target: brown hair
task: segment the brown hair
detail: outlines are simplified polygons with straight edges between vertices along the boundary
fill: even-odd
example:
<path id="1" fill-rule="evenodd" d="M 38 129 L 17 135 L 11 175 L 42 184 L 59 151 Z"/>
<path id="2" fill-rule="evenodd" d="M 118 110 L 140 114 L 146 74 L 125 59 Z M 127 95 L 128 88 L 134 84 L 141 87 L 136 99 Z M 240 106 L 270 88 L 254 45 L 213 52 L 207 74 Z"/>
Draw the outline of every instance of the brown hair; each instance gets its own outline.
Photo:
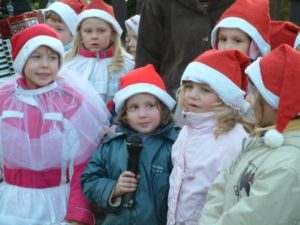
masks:
<path id="1" fill-rule="evenodd" d="M 48 19 L 53 21 L 54 22 L 65 23 L 59 14 L 58 15 L 55 11 L 49 10 L 51 11 L 46 11 L 45 14 L 45 20 L 49 20 Z"/>
<path id="2" fill-rule="evenodd" d="M 160 113 L 160 122 L 159 127 L 163 127 L 167 125 L 172 119 L 172 113 L 170 109 L 160 100 L 156 97 L 153 95 L 156 99 L 156 107 L 159 109 Z M 116 120 L 122 125 L 126 127 L 130 127 L 129 123 L 128 123 L 126 107 L 128 99 L 127 99 L 124 104 L 121 110 L 121 113 L 117 116 Z"/>

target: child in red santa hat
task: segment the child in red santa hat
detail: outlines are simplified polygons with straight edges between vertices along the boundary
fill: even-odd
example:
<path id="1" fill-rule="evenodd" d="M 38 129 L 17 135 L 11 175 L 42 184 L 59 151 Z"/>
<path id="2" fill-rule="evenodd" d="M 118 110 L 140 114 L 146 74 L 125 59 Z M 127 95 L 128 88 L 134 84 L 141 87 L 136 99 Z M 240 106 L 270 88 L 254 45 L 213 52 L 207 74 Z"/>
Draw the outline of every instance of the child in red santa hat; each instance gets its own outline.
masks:
<path id="1" fill-rule="evenodd" d="M 121 89 L 115 95 L 114 100 L 116 107 L 118 126 L 115 132 L 107 136 L 92 157 L 87 166 L 81 178 L 83 191 L 88 200 L 100 214 L 97 224 L 106 225 L 112 224 L 117 225 L 146 224 L 157 225 L 166 224 L 167 208 L 167 199 L 169 187 L 169 176 L 172 170 L 171 155 L 172 146 L 176 139 L 179 131 L 173 127 L 172 112 L 175 102 L 167 92 L 165 85 L 153 65 L 150 64 L 143 67 L 133 70 L 121 78 Z M 130 153 L 131 145 L 136 146 L 140 146 L 139 157 L 133 161 Z M 133 191 L 136 194 L 132 201 L 127 201 L 128 194 L 131 195 Z M 137 166 L 135 170 L 130 169 L 132 164 Z M 138 151 L 137 147 L 133 147 Z"/>
<path id="2" fill-rule="evenodd" d="M 125 21 L 126 31 L 127 29 L 128 40 L 129 38 L 128 42 L 127 46 L 128 46 L 130 52 L 134 58 L 135 60 L 136 56 L 136 52 L 138 33 L 140 19 L 140 15 L 134 15 Z"/>
<path id="3" fill-rule="evenodd" d="M 243 150 L 234 162 L 218 176 L 208 192 L 208 196 L 199 225 L 205 225 L 218 224 L 222 225 L 233 224 L 250 224 L 254 225 L 269 224 L 275 225 L 290 224 L 296 224 L 300 219 L 299 211 L 300 205 L 300 124 L 300 94 L 299 90 L 300 82 L 300 54 L 291 47 L 285 44 L 275 49 L 270 53 L 256 60 L 245 71 L 250 78 L 253 91 L 246 96 L 255 114 L 257 128 L 255 133 L 244 141 Z"/>
<path id="4" fill-rule="evenodd" d="M 246 93 L 244 90 L 247 82 L 244 70 L 249 64 L 250 58 L 237 50 L 231 50 L 219 51 L 214 49 L 205 52 L 188 65 L 183 74 L 182 79 L 181 86 L 178 93 L 178 101 L 183 111 L 183 127 L 172 149 L 172 158 L 173 168 L 170 178 L 170 187 L 168 205 L 168 225 L 179 225 L 184 224 L 197 225 L 204 205 L 208 188 L 221 170 L 229 164 L 241 150 L 243 139 L 249 135 L 245 127 L 252 128 L 252 126 L 243 119 L 242 114 L 248 111 L 249 104 L 243 99 Z"/>
<path id="5" fill-rule="evenodd" d="M 1 176 L 3 180 L 0 184 L 0 224 L 13 225 L 19 224 L 28 225 L 53 224 L 84 224 L 93 225 L 95 220 L 92 209 L 83 196 L 81 191 L 80 180 L 80 175 L 92 153 L 101 140 L 104 133 L 104 126 L 108 125 L 108 113 L 104 103 L 88 82 L 77 81 L 73 78 L 74 74 L 62 77 L 58 72 L 63 62 L 63 46 L 58 34 L 46 24 L 40 24 L 26 28 L 15 35 L 12 39 L 12 52 L 14 69 L 20 75 L 18 79 L 7 82 L 0 87 L 0 125 L 1 129 L 0 148 Z"/>
<path id="6" fill-rule="evenodd" d="M 270 23 L 271 21 L 269 13 L 269 0 L 236 0 L 222 15 L 215 26 L 211 34 L 211 44 L 213 48 L 221 50 L 232 49 L 237 49 L 247 55 L 253 60 L 259 56 L 264 55 L 270 51 L 269 37 Z"/>
<path id="7" fill-rule="evenodd" d="M 44 10 L 45 22 L 54 29 L 55 29 L 60 36 L 61 41 L 63 42 L 64 46 L 65 53 L 68 53 L 72 46 L 72 41 L 76 34 L 76 23 L 78 16 L 82 9 L 85 4 L 82 0 L 62 0 L 53 2 L 49 7 Z"/>
<path id="8" fill-rule="evenodd" d="M 134 62 L 132 56 L 126 52 L 122 45 L 121 40 L 122 29 L 116 19 L 112 6 L 108 5 L 102 0 L 93 0 L 90 4 L 85 5 L 82 11 L 79 15 L 76 24 L 76 33 L 73 47 L 69 53 L 65 58 L 66 62 L 63 69 L 70 69 L 76 71 L 79 76 L 89 81 L 98 93 L 103 99 L 105 103 L 111 103 L 115 94 L 119 89 L 119 78 L 134 68 Z"/>

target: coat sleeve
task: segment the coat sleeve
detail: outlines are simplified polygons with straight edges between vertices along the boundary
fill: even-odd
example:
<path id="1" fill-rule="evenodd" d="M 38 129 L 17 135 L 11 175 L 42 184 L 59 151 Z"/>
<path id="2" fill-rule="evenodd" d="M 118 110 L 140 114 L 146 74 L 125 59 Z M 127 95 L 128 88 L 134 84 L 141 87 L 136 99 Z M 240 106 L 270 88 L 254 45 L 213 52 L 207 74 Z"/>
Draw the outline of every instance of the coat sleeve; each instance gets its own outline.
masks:
<path id="1" fill-rule="evenodd" d="M 199 223 L 199 225 L 209 224 L 210 225 L 215 224 L 221 216 L 223 212 L 224 200 L 225 187 L 226 183 L 227 171 L 223 170 L 217 177 L 213 184 L 209 189 L 207 196 L 206 203 L 204 207 L 201 219 Z"/>
<path id="2" fill-rule="evenodd" d="M 160 71 L 161 50 L 161 46 L 163 42 L 163 19 L 161 10 L 159 6 L 161 4 L 165 1 L 157 0 L 152 0 L 150 1 L 145 1 L 144 5 L 142 9 L 141 17 L 139 25 L 139 32 L 137 44 L 137 51 L 136 62 L 135 67 L 137 68 L 143 66 L 147 64 L 153 64 L 158 71 Z"/>
<path id="3" fill-rule="evenodd" d="M 98 147 L 89 161 L 81 177 L 81 182 L 83 193 L 86 198 L 97 211 L 108 210 L 111 214 L 118 209 L 110 205 L 109 202 L 111 194 L 117 181 L 117 180 L 113 179 L 109 177 L 109 171 L 107 166 L 109 165 L 108 160 L 107 151 L 109 146 L 104 144 L 102 147 Z"/>
<path id="4" fill-rule="evenodd" d="M 219 186 L 222 177 L 220 177 L 210 190 L 209 197 L 203 216 L 200 221 L 199 225 L 241 225 L 248 224 L 255 225 L 270 224 L 274 225 L 291 224 L 296 224 L 299 220 L 298 211 L 300 207 L 300 184 L 299 173 L 290 168 L 284 167 L 273 167 L 275 168 L 268 169 L 257 175 L 255 181 L 251 187 L 249 197 L 244 197 L 226 212 L 222 212 L 221 203 L 214 198 L 216 194 L 221 202 L 222 200 L 219 193 L 223 189 Z"/>
<path id="5" fill-rule="evenodd" d="M 65 219 L 69 221 L 74 221 L 79 222 L 90 225 L 94 225 L 95 223 L 95 218 L 91 207 L 84 197 L 82 193 L 82 190 L 80 184 L 80 176 L 83 171 L 85 167 L 86 163 L 82 163 L 82 164 L 74 166 L 74 173 L 72 176 L 72 178 L 70 186 L 70 194 L 68 202 L 67 211 L 67 215 L 66 213 Z"/>

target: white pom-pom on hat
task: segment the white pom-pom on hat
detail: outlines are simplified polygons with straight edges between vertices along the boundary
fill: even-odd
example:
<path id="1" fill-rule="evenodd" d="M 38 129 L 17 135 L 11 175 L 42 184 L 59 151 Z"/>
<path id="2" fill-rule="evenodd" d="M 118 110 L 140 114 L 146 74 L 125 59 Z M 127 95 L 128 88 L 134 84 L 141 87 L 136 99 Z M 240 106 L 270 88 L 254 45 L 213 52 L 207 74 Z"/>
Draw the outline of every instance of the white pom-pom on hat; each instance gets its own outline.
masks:
<path id="1" fill-rule="evenodd" d="M 264 141 L 267 146 L 272 147 L 278 147 L 282 145 L 284 141 L 284 137 L 281 133 L 274 129 L 270 129 L 272 130 L 268 130 L 265 134 L 264 137 Z"/>

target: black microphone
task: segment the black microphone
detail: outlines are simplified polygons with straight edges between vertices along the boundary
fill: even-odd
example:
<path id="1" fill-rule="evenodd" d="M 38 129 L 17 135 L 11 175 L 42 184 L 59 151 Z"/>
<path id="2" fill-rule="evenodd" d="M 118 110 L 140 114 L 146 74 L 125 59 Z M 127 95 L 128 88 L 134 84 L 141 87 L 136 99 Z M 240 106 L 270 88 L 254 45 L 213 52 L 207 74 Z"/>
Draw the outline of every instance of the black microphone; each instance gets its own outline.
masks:
<path id="1" fill-rule="evenodd" d="M 142 144 L 142 138 L 137 135 L 132 135 L 128 138 L 127 142 L 128 158 L 127 170 L 132 172 L 137 175 L 138 173 L 139 163 L 139 159 L 140 153 L 142 149 L 143 145 Z M 133 207 L 135 203 L 135 192 L 129 192 L 125 194 L 122 199 L 122 203 L 124 207 Z"/>

